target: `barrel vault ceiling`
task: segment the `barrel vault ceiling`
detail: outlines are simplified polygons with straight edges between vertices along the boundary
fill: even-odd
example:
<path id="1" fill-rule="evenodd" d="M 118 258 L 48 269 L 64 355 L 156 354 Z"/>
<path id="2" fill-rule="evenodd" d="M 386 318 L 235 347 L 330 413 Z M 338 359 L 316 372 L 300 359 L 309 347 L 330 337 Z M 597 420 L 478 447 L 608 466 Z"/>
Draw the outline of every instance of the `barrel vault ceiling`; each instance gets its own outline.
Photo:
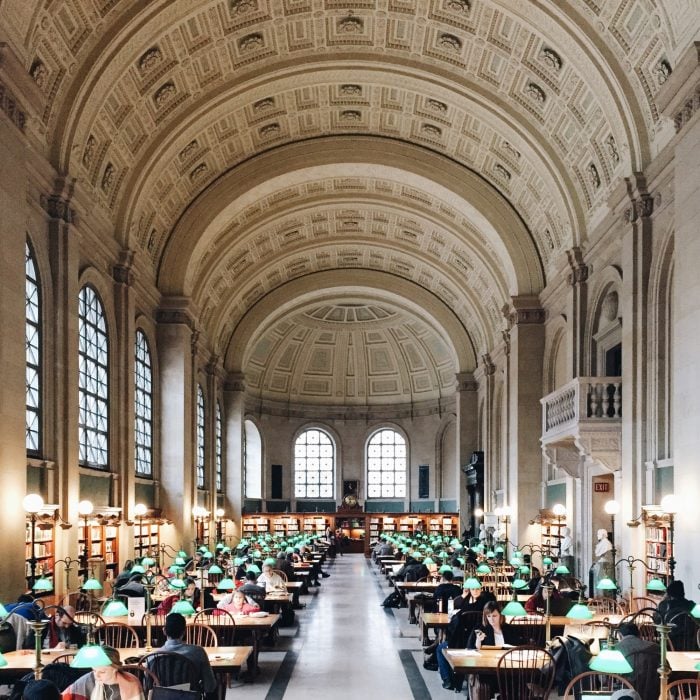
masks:
<path id="1" fill-rule="evenodd" d="M 225 356 L 240 327 L 270 295 L 304 278 L 308 304 L 294 310 L 294 322 L 260 318 L 239 353 L 248 357 L 251 387 L 277 396 L 315 386 L 319 395 L 380 396 L 392 381 L 349 387 L 360 356 L 375 359 L 366 340 L 374 332 L 398 396 L 443 396 L 447 374 L 471 369 L 501 334 L 504 306 L 513 295 L 537 295 L 574 245 L 585 247 L 587 232 L 606 210 L 607 198 L 620 179 L 644 168 L 670 137 L 673 129 L 659 114 L 654 97 L 700 25 L 695 0 L 353 0 L 0 0 L 0 40 L 10 44 L 43 94 L 41 112 L 27 128 L 60 175 L 75 179 L 108 218 L 121 248 L 131 251 L 165 296 L 188 297 L 215 350 Z M 346 281 L 349 270 L 370 271 L 432 298 L 465 334 L 454 334 L 439 320 L 432 325 L 384 294 L 380 284 L 362 287 L 349 307 Z M 313 298 L 314 285 L 336 271 L 343 276 L 343 294 Z M 327 384 L 310 379 L 300 357 L 312 367 L 333 366 L 335 379 Z M 332 336 L 345 351 L 331 358 L 320 349 Z M 294 355 L 302 335 L 313 352 Z M 295 357 L 296 380 L 281 366 Z M 347 347 L 367 346 L 356 357 Z M 470 347 L 465 361 L 459 345 Z"/>

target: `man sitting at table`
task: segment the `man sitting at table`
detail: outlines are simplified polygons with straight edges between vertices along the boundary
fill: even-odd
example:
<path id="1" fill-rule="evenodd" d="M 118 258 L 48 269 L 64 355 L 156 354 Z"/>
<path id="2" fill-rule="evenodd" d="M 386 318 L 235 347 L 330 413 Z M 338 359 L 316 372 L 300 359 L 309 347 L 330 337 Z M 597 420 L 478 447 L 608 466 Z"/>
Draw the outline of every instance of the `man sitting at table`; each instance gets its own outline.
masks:
<path id="1" fill-rule="evenodd" d="M 73 606 L 67 605 L 56 609 L 56 613 L 49 621 L 42 632 L 42 648 L 63 650 L 75 645 L 80 646 L 86 644 L 86 635 L 84 629 L 74 621 L 75 610 Z M 35 645 L 34 631 L 32 629 L 25 639 L 24 648 L 32 649 Z"/>
<path id="2" fill-rule="evenodd" d="M 270 558 L 263 561 L 262 572 L 257 581 L 257 586 L 263 586 L 266 593 L 276 590 L 281 591 L 286 590 L 285 581 L 279 574 L 274 571 L 274 567 L 276 563 L 275 559 Z"/>
<path id="3" fill-rule="evenodd" d="M 445 570 L 442 575 L 440 584 L 436 588 L 434 592 L 434 599 L 438 612 L 448 612 L 448 601 L 453 600 L 462 594 L 462 588 L 453 582 L 454 578 L 453 571 Z"/>
<path id="4" fill-rule="evenodd" d="M 615 645 L 615 649 L 621 652 L 633 669 L 632 673 L 626 675 L 643 700 L 656 700 L 659 696 L 659 680 L 658 669 L 660 665 L 660 648 L 657 643 L 641 639 L 639 635 L 639 630 L 636 624 L 629 622 L 619 624 L 618 631 L 620 639 Z"/>
<path id="5" fill-rule="evenodd" d="M 182 642 L 186 629 L 186 621 L 183 615 L 172 612 L 166 616 L 164 629 L 167 639 L 159 651 L 181 654 L 189 659 L 198 669 L 203 690 L 208 694 L 213 694 L 217 688 L 217 682 L 210 664 L 207 654 L 202 647 Z"/>

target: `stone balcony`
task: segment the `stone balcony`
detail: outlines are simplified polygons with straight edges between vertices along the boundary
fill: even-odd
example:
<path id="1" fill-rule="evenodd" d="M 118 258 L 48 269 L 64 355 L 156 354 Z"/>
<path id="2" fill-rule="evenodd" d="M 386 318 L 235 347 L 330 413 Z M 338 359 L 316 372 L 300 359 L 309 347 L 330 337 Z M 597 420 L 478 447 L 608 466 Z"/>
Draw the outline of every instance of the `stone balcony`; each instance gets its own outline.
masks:
<path id="1" fill-rule="evenodd" d="M 612 471 L 619 469 L 621 460 L 622 394 L 622 377 L 578 377 L 541 399 L 542 409 L 542 426 L 541 445 L 547 459 L 570 472 L 578 471 L 575 465 L 581 457 L 598 461 Z M 567 460 L 565 456 L 567 451 L 571 457 Z M 567 470 L 566 460 L 570 463 Z"/>

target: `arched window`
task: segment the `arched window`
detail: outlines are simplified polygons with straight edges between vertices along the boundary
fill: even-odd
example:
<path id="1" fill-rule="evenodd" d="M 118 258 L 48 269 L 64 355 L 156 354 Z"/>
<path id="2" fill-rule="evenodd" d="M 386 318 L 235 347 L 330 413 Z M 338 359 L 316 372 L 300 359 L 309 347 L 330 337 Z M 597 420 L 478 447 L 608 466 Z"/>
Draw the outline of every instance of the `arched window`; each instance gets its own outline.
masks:
<path id="1" fill-rule="evenodd" d="M 262 498 L 262 447 L 260 434 L 254 422 L 250 420 L 245 420 L 244 425 L 244 473 L 245 495 L 247 498 L 256 499 Z"/>
<path id="2" fill-rule="evenodd" d="M 39 283 L 34 257 L 28 242 L 25 242 L 25 270 L 26 278 L 25 299 L 26 335 L 25 339 L 26 369 L 26 448 L 27 452 L 37 455 L 41 449 L 41 317 L 41 299 Z"/>
<path id="3" fill-rule="evenodd" d="M 220 403 L 217 400 L 215 427 L 215 451 L 216 487 L 217 492 L 222 492 L 223 488 L 223 436 L 222 415 Z"/>
<path id="4" fill-rule="evenodd" d="M 146 336 L 141 330 L 137 330 L 135 342 L 135 471 L 138 477 L 153 477 L 153 401 L 152 370 L 151 354 Z"/>
<path id="5" fill-rule="evenodd" d="M 367 494 L 369 498 L 406 498 L 407 470 L 407 455 L 406 442 L 403 436 L 391 429 L 382 429 L 371 436 L 367 446 Z"/>
<path id="6" fill-rule="evenodd" d="M 204 394 L 201 385 L 198 385 L 197 392 L 196 436 L 196 452 L 197 456 L 196 467 L 196 487 L 203 489 L 205 486 L 205 411 Z"/>
<path id="7" fill-rule="evenodd" d="M 82 465 L 100 469 L 108 469 L 109 416 L 108 347 L 108 339 L 103 305 L 94 289 L 88 285 L 80 289 L 79 298 L 79 461 Z"/>
<path id="8" fill-rule="evenodd" d="M 294 463 L 294 492 L 295 498 L 332 498 L 334 494 L 334 476 L 335 454 L 334 445 L 329 435 L 319 429 L 309 429 L 300 434 L 295 442 Z"/>

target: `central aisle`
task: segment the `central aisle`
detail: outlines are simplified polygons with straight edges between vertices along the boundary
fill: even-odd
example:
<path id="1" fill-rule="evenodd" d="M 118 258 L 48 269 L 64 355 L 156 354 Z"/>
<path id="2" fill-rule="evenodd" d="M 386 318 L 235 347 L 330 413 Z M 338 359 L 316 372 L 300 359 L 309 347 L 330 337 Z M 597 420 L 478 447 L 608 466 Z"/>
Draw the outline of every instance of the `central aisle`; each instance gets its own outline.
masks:
<path id="1" fill-rule="evenodd" d="M 377 583 L 377 578 L 362 554 L 340 556 L 328 570 L 333 577 L 324 579 L 311 613 L 300 630 L 300 642 L 297 659 L 284 695 L 284 700 L 311 700 L 329 697 L 356 700 L 369 692 L 397 698 L 410 698 L 414 696 L 407 679 L 396 642 L 397 628 L 392 616 L 381 606 L 382 593 Z"/>

